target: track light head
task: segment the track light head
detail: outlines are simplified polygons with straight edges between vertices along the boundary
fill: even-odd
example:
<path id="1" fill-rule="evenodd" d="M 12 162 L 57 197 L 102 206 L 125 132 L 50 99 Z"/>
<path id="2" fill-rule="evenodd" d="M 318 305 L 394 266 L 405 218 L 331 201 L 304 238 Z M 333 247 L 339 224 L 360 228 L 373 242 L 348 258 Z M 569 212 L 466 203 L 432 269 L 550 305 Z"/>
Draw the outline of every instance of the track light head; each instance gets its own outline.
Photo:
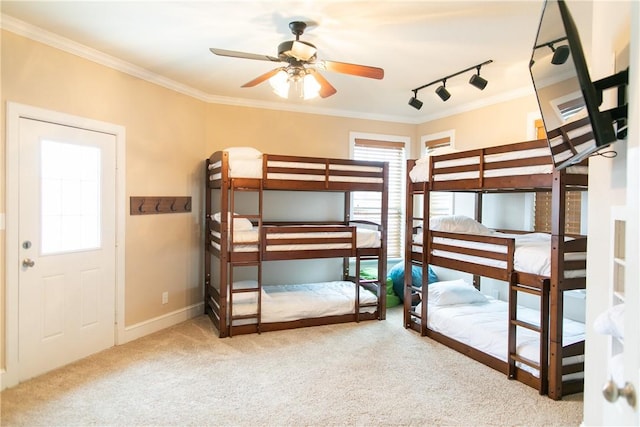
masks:
<path id="1" fill-rule="evenodd" d="M 480 68 L 482 67 L 478 67 L 477 70 L 477 74 L 473 74 L 470 79 L 469 82 L 470 84 L 480 90 L 484 90 L 488 82 L 488 81 L 480 76 Z"/>
<path id="2" fill-rule="evenodd" d="M 443 100 L 441 101 L 446 101 L 452 96 L 446 88 L 446 80 L 445 78 L 442 82 L 443 84 L 436 89 L 436 94 Z"/>
<path id="3" fill-rule="evenodd" d="M 418 99 L 414 96 L 415 97 L 411 97 L 408 103 L 411 106 L 418 110 L 420 110 L 423 105 L 423 102 Z"/>
<path id="4" fill-rule="evenodd" d="M 553 54 L 552 58 L 551 63 L 555 65 L 560 65 L 564 64 L 567 60 L 570 54 L 570 49 L 568 45 L 563 45 L 556 48 L 553 45 L 553 43 L 549 43 L 548 46 L 552 50 Z"/>
<path id="5" fill-rule="evenodd" d="M 411 97 L 408 103 L 411 106 L 417 109 L 418 111 L 423 106 L 423 102 L 418 99 L 417 100 L 417 96 L 418 90 L 416 89 L 417 90 L 413 90 L 413 97 Z"/>

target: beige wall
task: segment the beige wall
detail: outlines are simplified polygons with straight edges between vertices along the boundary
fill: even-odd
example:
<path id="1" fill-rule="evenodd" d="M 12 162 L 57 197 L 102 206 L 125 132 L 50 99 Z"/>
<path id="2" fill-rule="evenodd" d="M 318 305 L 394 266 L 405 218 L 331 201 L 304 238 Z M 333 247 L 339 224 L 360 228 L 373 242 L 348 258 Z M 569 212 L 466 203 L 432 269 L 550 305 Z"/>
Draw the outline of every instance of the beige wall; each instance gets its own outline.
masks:
<path id="1" fill-rule="evenodd" d="M 451 130 L 455 130 L 455 148 L 461 150 L 473 149 L 519 142 L 531 139 L 528 130 L 531 125 L 531 114 L 539 114 L 539 109 L 532 87 L 531 95 L 522 97 L 501 103 L 427 122 L 418 126 L 418 135 L 422 136 Z"/>
<path id="2" fill-rule="evenodd" d="M 264 152 L 308 156 L 349 158 L 349 132 L 357 132 L 401 136 L 415 138 L 416 125 L 384 122 L 280 111 L 209 104 L 207 119 L 207 151 L 210 155 L 213 151 L 232 146 L 251 146 Z"/>
<path id="3" fill-rule="evenodd" d="M 202 302 L 202 198 L 204 194 L 204 159 L 216 150 L 235 145 L 249 145 L 266 152 L 300 155 L 342 157 L 349 157 L 349 131 L 415 137 L 416 125 L 391 123 L 208 104 L 9 32 L 2 32 L 2 122 L 4 126 L 7 102 L 15 102 L 120 125 L 126 129 L 126 198 L 133 196 L 193 196 L 192 214 L 126 216 L 125 324 L 129 327 Z M 0 273 L 5 270 L 5 238 L 3 230 L 0 235 Z M 0 188 L 0 212 L 6 212 L 5 188 L 4 184 Z M 0 295 L 4 314 L 5 274 L 0 275 Z M 0 316 L 1 343 L 5 343 L 4 316 Z M 161 305 L 161 293 L 169 291 L 169 304 Z M 0 164 L 0 175 L 5 182 L 5 164 L 3 160 Z M 5 133 L 2 132 L 2 159 L 6 148 Z M 0 366 L 5 366 L 3 352 Z"/>
<path id="4" fill-rule="evenodd" d="M 129 196 L 188 195 L 200 200 L 200 164 L 204 147 L 206 105 L 202 102 L 61 51 L 5 31 L 2 38 L 2 119 L 4 124 L 6 102 L 11 101 L 121 125 L 126 128 L 126 188 L 127 202 Z M 198 204 L 191 214 L 162 215 L 126 217 L 125 321 L 128 326 L 200 301 L 200 232 L 198 228 Z M 170 292 L 169 304 L 161 305 L 161 291 Z M 6 200 L 3 186 L 1 201 L 3 213 Z M 1 287 L 4 295 L 5 286 L 3 274 Z M 1 260 L 5 261 L 3 240 Z M 4 162 L 0 174 L 5 177 Z M 3 153 L 6 145 L 3 131 Z"/>

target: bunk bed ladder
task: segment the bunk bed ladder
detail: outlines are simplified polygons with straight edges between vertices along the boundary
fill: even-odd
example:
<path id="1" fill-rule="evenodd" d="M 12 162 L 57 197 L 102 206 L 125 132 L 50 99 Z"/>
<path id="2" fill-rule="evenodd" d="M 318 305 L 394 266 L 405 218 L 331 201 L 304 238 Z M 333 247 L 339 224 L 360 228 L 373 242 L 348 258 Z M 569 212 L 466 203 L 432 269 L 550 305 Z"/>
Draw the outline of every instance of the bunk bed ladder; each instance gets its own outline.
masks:
<path id="1" fill-rule="evenodd" d="M 258 260 L 254 261 L 228 262 L 229 271 L 227 288 L 229 292 L 229 337 L 233 336 L 232 335 L 235 320 L 255 320 L 257 334 L 261 332 L 262 292 L 262 262 L 261 255 L 262 251 L 258 249 Z M 259 229 L 263 227 L 263 195 L 262 180 L 259 187 L 235 185 L 234 179 L 231 178 L 229 205 L 231 235 L 233 236 L 233 225 L 236 219 L 244 218 L 256 223 Z M 255 313 L 244 315 L 233 315 L 233 301 L 234 295 L 239 295 L 245 293 L 257 293 L 257 304 Z M 233 272 L 235 267 L 256 267 L 256 278 L 257 286 L 254 288 L 248 288 L 234 289 L 233 285 L 234 281 L 234 276 Z M 247 215 L 236 213 L 236 192 L 253 192 L 257 193 L 257 214 Z"/>
<path id="2" fill-rule="evenodd" d="M 238 262 L 236 263 L 229 263 L 229 314 L 229 337 L 233 336 L 234 321 L 243 320 L 255 320 L 257 332 L 261 333 L 261 313 L 262 291 L 261 279 L 262 273 L 261 262 Z M 233 271 L 235 267 L 257 267 L 257 286 L 254 288 L 240 288 L 236 289 L 232 286 L 234 282 L 233 277 Z M 234 296 L 248 293 L 257 293 L 257 306 L 255 313 L 244 315 L 233 315 L 233 302 Z"/>
<path id="3" fill-rule="evenodd" d="M 524 286 L 518 283 L 516 275 L 517 274 L 513 273 L 509 284 L 509 317 L 508 340 L 508 378 L 517 378 L 517 373 L 516 362 L 538 370 L 539 376 L 539 394 L 543 395 L 547 393 L 548 385 L 548 362 L 549 358 L 548 354 L 549 346 L 548 342 L 549 320 L 549 280 L 542 278 L 538 287 L 530 286 Z M 516 350 L 517 346 L 517 327 L 524 328 L 538 333 L 540 335 L 539 342 L 539 363 L 517 354 Z M 517 312 L 519 292 L 526 293 L 532 295 L 538 296 L 540 300 L 540 314 L 539 325 L 534 324 L 518 319 Z"/>

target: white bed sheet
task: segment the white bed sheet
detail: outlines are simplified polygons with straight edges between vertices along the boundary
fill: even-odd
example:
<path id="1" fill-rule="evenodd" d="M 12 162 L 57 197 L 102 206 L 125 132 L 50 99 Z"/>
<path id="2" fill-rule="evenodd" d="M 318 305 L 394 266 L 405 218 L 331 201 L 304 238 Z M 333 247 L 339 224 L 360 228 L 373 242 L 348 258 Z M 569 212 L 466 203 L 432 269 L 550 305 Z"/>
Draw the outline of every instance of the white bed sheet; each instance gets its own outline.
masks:
<path id="1" fill-rule="evenodd" d="M 430 304 L 428 308 L 427 323 L 428 327 L 433 330 L 492 356 L 506 362 L 508 350 L 508 303 L 487 296 L 489 302 L 484 303 L 437 306 Z M 516 334 L 517 340 L 516 354 L 533 361 L 539 364 L 539 334 L 533 331 L 519 327 Z M 585 324 L 565 318 L 563 322 L 563 345 L 567 346 L 585 339 Z M 540 324 L 539 312 L 530 308 L 519 306 L 517 311 L 518 319 L 536 325 Z M 526 365 L 517 364 L 521 368 L 539 377 L 539 371 Z M 565 360 L 572 363 L 584 360 L 584 356 L 574 356 Z M 421 308 L 421 302 L 416 308 L 417 313 Z"/>
<path id="2" fill-rule="evenodd" d="M 514 267 L 516 271 L 550 277 L 551 269 L 551 235 L 543 233 L 511 234 L 494 232 L 489 236 L 515 238 Z M 434 250 L 432 255 L 500 268 L 506 268 L 506 262 L 497 260 L 439 250 Z M 501 253 L 506 253 L 506 247 L 499 245 L 441 238 L 435 238 L 433 242 L 442 243 L 447 243 L 462 247 L 474 248 Z M 585 277 L 587 270 L 565 270 L 565 278 Z M 586 252 L 580 253 L 569 253 L 565 255 L 565 260 L 586 260 Z M 422 233 L 420 232 L 413 236 L 413 243 L 422 241 Z M 421 246 L 413 246 L 414 251 L 421 252 Z"/>
<path id="3" fill-rule="evenodd" d="M 271 285 L 262 285 L 263 293 L 261 312 L 261 322 L 266 323 L 292 321 L 302 319 L 355 313 L 355 283 L 347 281 L 336 281 L 305 284 Z M 233 303 L 233 315 L 248 315 L 257 313 L 257 303 Z M 360 304 L 372 304 L 377 302 L 376 294 L 360 286 Z M 375 313 L 376 307 L 361 307 L 361 312 Z"/>
<path id="4" fill-rule="evenodd" d="M 259 250 L 258 243 L 260 234 L 258 226 L 251 230 L 234 231 L 233 235 L 234 247 L 234 252 L 255 252 Z M 381 244 L 381 239 L 379 231 L 363 227 L 356 227 L 356 242 L 358 248 L 379 248 Z M 319 243 L 317 244 L 279 245 L 275 248 L 268 247 L 266 251 L 271 251 L 275 250 L 282 251 L 323 249 L 346 249 L 350 248 L 350 244 L 331 244 Z M 350 232 L 330 232 L 322 233 L 316 232 L 314 233 L 274 233 L 269 235 L 269 239 L 301 238 L 308 237 L 319 238 L 321 235 L 323 238 L 336 237 L 346 237 L 350 236 Z M 221 234 L 215 231 L 211 231 L 212 235 L 219 239 Z M 218 250 L 221 248 L 217 243 L 212 242 L 212 246 Z"/>

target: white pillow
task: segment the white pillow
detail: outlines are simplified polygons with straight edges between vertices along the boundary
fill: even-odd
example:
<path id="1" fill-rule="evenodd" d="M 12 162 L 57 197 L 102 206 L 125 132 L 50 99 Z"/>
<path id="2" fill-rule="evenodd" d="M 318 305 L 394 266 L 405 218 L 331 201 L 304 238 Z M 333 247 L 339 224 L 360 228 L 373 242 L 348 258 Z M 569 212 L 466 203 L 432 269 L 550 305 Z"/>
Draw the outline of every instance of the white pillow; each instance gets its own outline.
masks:
<path id="1" fill-rule="evenodd" d="M 457 233 L 478 234 L 484 235 L 493 233 L 491 230 L 475 220 L 469 217 L 462 215 L 453 215 L 451 216 L 437 216 L 430 219 L 430 229 L 434 231 L 453 232 Z"/>
<path id="2" fill-rule="evenodd" d="M 474 287 L 461 279 L 456 280 L 436 282 L 428 285 L 428 293 L 429 303 L 439 306 L 444 306 L 458 304 L 462 304 L 481 303 L 488 302 L 487 298 L 479 291 Z"/>
<path id="3" fill-rule="evenodd" d="M 240 293 L 233 293 L 233 302 L 241 304 L 257 304 L 257 292 L 244 292 Z M 243 280 L 239 281 L 235 281 L 233 284 L 233 289 L 254 289 L 258 287 L 258 283 L 254 280 Z M 262 298 L 263 300 L 270 297 L 262 290 Z"/>
<path id="4" fill-rule="evenodd" d="M 233 222 L 233 226 L 235 231 L 247 231 L 253 229 L 253 225 L 249 219 L 245 218 L 234 218 Z M 221 222 L 221 214 L 222 213 L 218 212 L 212 215 L 213 220 L 219 223 Z M 231 213 L 228 213 L 228 220 L 230 223 L 231 217 Z"/>
<path id="5" fill-rule="evenodd" d="M 230 160 L 237 160 L 242 159 L 246 160 L 257 159 L 262 159 L 262 152 L 254 148 L 250 147 L 230 147 L 223 150 L 227 152 Z"/>
<path id="6" fill-rule="evenodd" d="M 599 333 L 605 335 L 610 335 L 624 340 L 624 316 L 625 304 L 618 304 L 609 308 L 609 309 L 597 316 L 594 322 L 594 330 Z"/>

